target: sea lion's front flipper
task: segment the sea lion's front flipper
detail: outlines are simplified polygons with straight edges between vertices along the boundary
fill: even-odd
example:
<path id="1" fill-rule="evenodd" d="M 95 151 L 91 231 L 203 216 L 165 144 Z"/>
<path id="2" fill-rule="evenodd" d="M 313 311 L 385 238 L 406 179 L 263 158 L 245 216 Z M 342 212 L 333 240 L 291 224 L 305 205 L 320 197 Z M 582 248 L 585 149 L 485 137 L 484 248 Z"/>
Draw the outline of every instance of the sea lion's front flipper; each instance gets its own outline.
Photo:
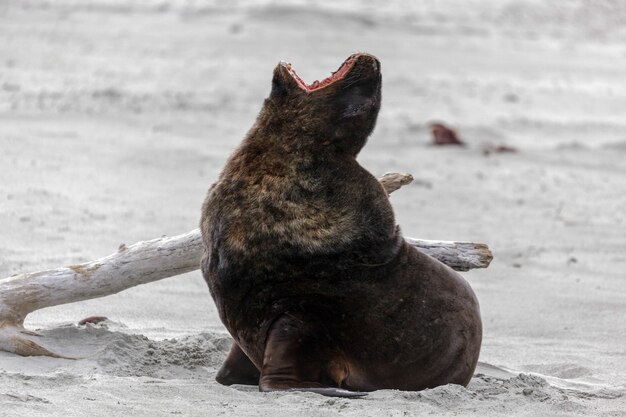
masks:
<path id="1" fill-rule="evenodd" d="M 348 374 L 348 369 L 341 359 L 341 354 L 333 345 L 327 330 L 319 320 L 308 318 L 305 313 L 286 313 L 277 319 L 269 329 L 266 343 L 259 387 L 260 391 L 266 392 L 275 391 L 298 391 L 313 392 L 328 396 L 339 397 L 360 397 L 368 394 L 361 392 L 350 391 L 340 388 Z"/>
<path id="2" fill-rule="evenodd" d="M 231 385 L 235 384 L 250 385 L 257 385 L 259 382 L 260 372 L 236 343 L 233 343 L 227 357 L 215 378 L 217 382 L 223 385 Z"/>

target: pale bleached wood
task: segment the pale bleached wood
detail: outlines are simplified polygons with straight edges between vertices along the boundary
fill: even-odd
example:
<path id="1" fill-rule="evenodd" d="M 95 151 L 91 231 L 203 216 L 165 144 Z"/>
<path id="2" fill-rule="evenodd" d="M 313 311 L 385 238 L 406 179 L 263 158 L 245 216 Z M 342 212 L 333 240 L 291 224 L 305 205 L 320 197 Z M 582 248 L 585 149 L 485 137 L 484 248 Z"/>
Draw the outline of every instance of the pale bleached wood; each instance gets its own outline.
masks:
<path id="1" fill-rule="evenodd" d="M 493 257 L 488 245 L 481 243 L 467 242 L 428 240 L 411 238 L 404 237 L 406 241 L 420 251 L 429 255 L 437 259 L 441 262 L 458 271 L 466 271 L 477 268 L 487 268 Z"/>
<path id="2" fill-rule="evenodd" d="M 197 229 L 188 233 L 173 237 L 164 237 L 137 243 L 128 247 L 121 245 L 117 252 L 101 259 L 81 264 L 44 271 L 18 275 L 0 281 L 0 350 L 12 352 L 25 356 L 40 355 L 63 357 L 52 352 L 38 344 L 36 334 L 25 330 L 23 326 L 24 320 L 29 313 L 47 307 L 111 295 L 135 286 L 152 282 L 198 269 L 202 253 L 201 232 Z"/>
<path id="3" fill-rule="evenodd" d="M 23 327 L 24 320 L 29 313 L 47 307 L 111 295 L 135 286 L 159 280 L 198 269 L 203 250 L 199 228 L 188 233 L 173 237 L 164 237 L 142 242 L 129 246 L 121 245 L 117 252 L 95 261 L 44 271 L 18 275 L 0 281 L 0 350 L 12 352 L 25 356 L 40 355 L 63 357 L 43 347 L 36 341 L 38 336 Z M 459 270 L 487 267 L 492 258 L 487 245 L 467 242 L 450 242 L 421 240 L 408 238 L 407 241 L 420 250 Z M 387 174 L 380 181 L 389 193 L 412 181 L 409 174 Z"/>
<path id="4" fill-rule="evenodd" d="M 412 175 L 407 173 L 385 173 L 379 180 L 389 195 L 403 186 L 411 183 L 414 179 Z"/>

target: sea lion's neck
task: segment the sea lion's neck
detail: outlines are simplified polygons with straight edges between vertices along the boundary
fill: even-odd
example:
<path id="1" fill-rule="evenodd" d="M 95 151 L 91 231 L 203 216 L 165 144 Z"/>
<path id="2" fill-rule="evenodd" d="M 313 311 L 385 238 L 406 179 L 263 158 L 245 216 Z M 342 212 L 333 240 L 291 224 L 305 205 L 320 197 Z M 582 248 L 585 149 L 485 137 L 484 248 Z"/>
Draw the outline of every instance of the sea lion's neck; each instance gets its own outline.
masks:
<path id="1" fill-rule="evenodd" d="M 278 154 L 290 154 L 296 156 L 304 156 L 304 163 L 314 160 L 341 157 L 355 157 L 366 142 L 370 131 L 353 130 L 337 124 L 330 115 L 326 114 L 321 115 L 305 106 L 279 106 L 267 99 L 255 122 L 243 142 L 257 147 L 264 147 Z"/>
<path id="2" fill-rule="evenodd" d="M 288 111 L 273 118 L 265 106 L 255 124 L 248 133 L 244 141 L 231 157 L 220 177 L 220 184 L 216 190 L 216 198 L 222 199 L 222 204 L 244 209 L 231 220 L 228 213 L 222 215 L 224 225 L 232 230 L 224 244 L 237 250 L 239 258 L 243 253 L 258 260 L 271 247 L 273 254 L 283 253 L 292 257 L 335 254 L 348 257 L 349 263 L 383 264 L 391 255 L 386 253 L 396 240 L 395 220 L 386 194 L 376 179 L 357 162 L 354 156 L 339 149 L 320 127 L 314 125 L 320 121 L 309 120 L 309 125 L 288 121 L 295 116 Z"/>

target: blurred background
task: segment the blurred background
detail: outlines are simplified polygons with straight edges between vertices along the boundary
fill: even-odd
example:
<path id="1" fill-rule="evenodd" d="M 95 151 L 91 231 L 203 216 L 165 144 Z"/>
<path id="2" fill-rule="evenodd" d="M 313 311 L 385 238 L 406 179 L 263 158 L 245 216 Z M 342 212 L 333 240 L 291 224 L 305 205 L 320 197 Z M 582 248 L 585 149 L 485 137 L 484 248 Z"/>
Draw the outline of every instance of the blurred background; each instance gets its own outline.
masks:
<path id="1" fill-rule="evenodd" d="M 392 195 L 398 222 L 406 236 L 429 239 L 477 241 L 489 244 L 496 258 L 488 269 L 464 273 L 481 301 L 485 331 L 481 361 L 504 367 L 594 383 L 623 384 L 626 304 L 626 3 L 616 0 L 368 1 L 231 1 L 1 0 L 0 5 L 0 277 L 83 262 L 113 253 L 119 244 L 183 233 L 197 227 L 203 197 L 230 153 L 251 126 L 269 90 L 273 67 L 281 60 L 289 61 L 306 82 L 324 78 L 354 52 L 365 51 L 377 55 L 383 66 L 383 105 L 376 130 L 358 160 L 376 176 L 392 171 L 413 173 L 417 181 Z M 52 327 L 98 313 L 154 339 L 207 331 L 224 332 L 199 271 L 97 300 L 46 309 L 28 316 L 28 327 Z M 430 123 L 439 121 L 454 130 L 465 146 L 434 146 Z"/>

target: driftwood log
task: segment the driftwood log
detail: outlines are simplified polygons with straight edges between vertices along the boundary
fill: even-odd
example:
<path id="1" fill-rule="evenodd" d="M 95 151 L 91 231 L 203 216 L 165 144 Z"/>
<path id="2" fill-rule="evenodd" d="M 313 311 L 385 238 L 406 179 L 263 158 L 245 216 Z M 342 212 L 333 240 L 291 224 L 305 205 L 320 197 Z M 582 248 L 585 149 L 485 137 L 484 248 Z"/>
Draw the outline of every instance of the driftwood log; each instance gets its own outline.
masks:
<path id="1" fill-rule="evenodd" d="M 90 262 L 44 271 L 23 274 L 0 280 L 0 350 L 12 352 L 25 356 L 40 355 L 63 357 L 39 345 L 38 334 L 24 329 L 24 320 L 28 314 L 42 308 L 111 295 L 132 287 L 192 271 L 198 269 L 203 252 L 200 231 L 196 229 L 188 233 L 172 237 L 164 237 L 137 243 L 130 246 L 121 245 L 116 253 Z M 486 268 L 493 257 L 486 244 L 462 242 L 432 241 L 407 238 L 408 242 L 419 250 L 432 256 L 455 269 L 463 271 L 475 268 Z M 387 174 L 379 180 L 389 193 L 412 181 L 410 174 Z"/>

